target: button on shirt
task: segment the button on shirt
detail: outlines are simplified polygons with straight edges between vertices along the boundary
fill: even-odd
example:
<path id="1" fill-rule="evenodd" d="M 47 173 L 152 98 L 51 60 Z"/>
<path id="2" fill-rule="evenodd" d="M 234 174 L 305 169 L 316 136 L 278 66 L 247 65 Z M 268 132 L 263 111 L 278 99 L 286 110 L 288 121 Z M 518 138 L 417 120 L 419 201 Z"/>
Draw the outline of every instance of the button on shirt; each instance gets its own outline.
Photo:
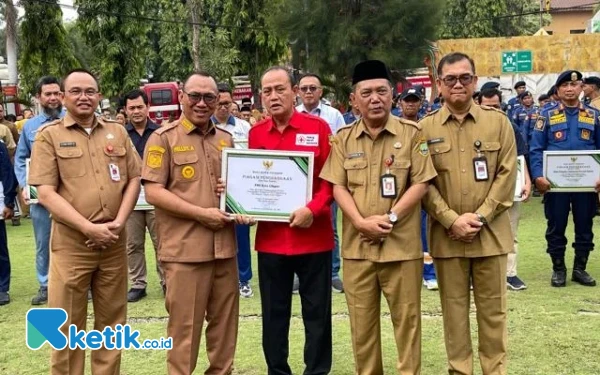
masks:
<path id="1" fill-rule="evenodd" d="M 160 128 L 157 124 L 148 119 L 144 130 L 141 135 L 138 132 L 132 124 L 128 123 L 125 127 L 132 142 L 141 159 L 143 158 L 145 146 L 151 134 L 156 130 Z"/>
<path id="2" fill-rule="evenodd" d="M 37 133 L 42 126 L 56 119 L 48 116 L 44 112 L 26 121 L 21 133 L 15 156 L 15 172 L 19 185 L 23 188 L 27 184 L 26 175 L 26 159 L 30 158 L 35 138 Z M 66 114 L 64 108 L 58 117 L 61 118 Z"/>
<path id="3" fill-rule="evenodd" d="M 221 157 L 223 148 L 234 147 L 231 134 L 218 128 L 211 122 L 205 130 L 198 128 L 182 116 L 182 118 L 163 127 L 151 134 L 146 147 L 142 173 L 142 182 L 149 181 L 163 185 L 167 190 L 193 205 L 205 208 L 219 208 L 219 197 L 216 192 L 217 181 L 221 176 Z M 179 217 L 169 211 L 155 206 L 156 225 L 159 242 L 159 260 L 166 262 L 202 262 L 235 257 L 236 248 L 233 222 L 219 230 L 214 231 L 195 220 Z"/>
<path id="4" fill-rule="evenodd" d="M 314 116 L 319 117 L 327 122 L 331 130 L 332 134 L 334 134 L 342 127 L 346 124 L 343 116 L 340 111 L 328 105 L 326 105 L 319 101 L 319 105 L 310 112 L 305 108 L 303 104 L 296 107 L 296 110 L 299 112 L 307 113 Z"/>
<path id="5" fill-rule="evenodd" d="M 422 119 L 420 124 L 423 130 L 423 134 L 429 145 L 429 151 L 438 176 L 433 179 L 428 192 L 423 200 L 424 206 L 433 219 L 430 228 L 430 251 L 432 256 L 441 258 L 460 257 L 479 257 L 506 254 L 512 249 L 513 243 L 510 222 L 507 209 L 512 206 L 517 169 L 516 150 L 514 131 L 508 118 L 504 113 L 489 107 L 472 104 L 468 113 L 462 123 L 455 119 L 446 106 Z M 458 217 L 465 213 L 480 213 L 488 222 L 470 244 L 450 239 L 446 232 Z M 476 141 L 481 142 L 480 151 L 487 161 L 488 180 L 476 182 L 474 172 L 474 158 L 479 155 L 475 146 Z"/>
<path id="6" fill-rule="evenodd" d="M 314 152 L 313 191 L 312 199 L 307 205 L 314 215 L 313 224 L 308 228 L 290 228 L 289 223 L 259 222 L 256 234 L 255 247 L 257 251 L 286 255 L 292 255 L 330 251 L 334 246 L 331 220 L 330 205 L 332 201 L 332 185 L 328 182 L 319 178 L 322 169 L 330 152 L 329 138 L 331 131 L 326 122 L 313 116 L 298 112 L 294 112 L 283 132 L 279 132 L 272 118 L 268 118 L 258 123 L 249 132 L 249 149 L 255 149 Z M 318 136 L 318 145 L 304 145 L 298 144 L 299 135 L 309 135 Z"/>

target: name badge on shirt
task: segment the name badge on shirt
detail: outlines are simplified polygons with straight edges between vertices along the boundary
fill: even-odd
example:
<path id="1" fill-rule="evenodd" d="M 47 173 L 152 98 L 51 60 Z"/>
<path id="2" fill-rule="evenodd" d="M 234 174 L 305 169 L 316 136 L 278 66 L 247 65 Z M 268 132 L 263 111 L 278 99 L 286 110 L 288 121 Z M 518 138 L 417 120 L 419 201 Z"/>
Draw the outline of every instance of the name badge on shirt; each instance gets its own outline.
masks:
<path id="1" fill-rule="evenodd" d="M 319 134 L 297 134 L 296 137 L 296 146 L 318 146 L 319 144 Z"/>
<path id="2" fill-rule="evenodd" d="M 487 160 L 485 156 L 480 156 L 473 159 L 475 176 L 475 181 L 485 181 L 489 179 Z"/>
<path id="3" fill-rule="evenodd" d="M 396 179 L 394 175 L 390 174 L 384 174 L 381 177 L 380 185 L 381 183 L 381 194 L 382 198 L 396 198 L 397 194 L 396 185 Z"/>
<path id="4" fill-rule="evenodd" d="M 110 164 L 109 165 L 109 171 L 111 179 L 111 180 L 116 182 L 120 181 L 120 174 L 118 165 L 112 163 Z"/>

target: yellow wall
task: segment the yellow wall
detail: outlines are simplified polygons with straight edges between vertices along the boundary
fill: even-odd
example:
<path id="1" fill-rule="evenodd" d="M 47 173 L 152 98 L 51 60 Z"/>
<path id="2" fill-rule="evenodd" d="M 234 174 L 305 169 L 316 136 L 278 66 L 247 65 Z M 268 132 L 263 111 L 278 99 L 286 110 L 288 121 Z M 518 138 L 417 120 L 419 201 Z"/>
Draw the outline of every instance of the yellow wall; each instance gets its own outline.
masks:
<path id="1" fill-rule="evenodd" d="M 464 52 L 475 60 L 477 75 L 482 76 L 497 76 L 502 74 L 502 51 L 531 50 L 533 58 L 533 74 L 558 73 L 568 69 L 573 69 L 585 72 L 591 72 L 600 71 L 600 34 L 580 34 L 573 35 L 531 36 L 507 38 L 489 38 L 471 39 L 439 40 L 436 44 L 439 51 L 436 52 L 436 66 L 442 56 L 451 52 Z"/>
<path id="2" fill-rule="evenodd" d="M 588 21 L 592 18 L 593 14 L 591 11 L 586 11 L 582 12 L 568 12 L 552 13 L 552 20 L 550 25 L 543 28 L 547 31 L 552 31 L 554 35 L 570 35 L 570 30 L 585 30 L 587 26 Z"/>

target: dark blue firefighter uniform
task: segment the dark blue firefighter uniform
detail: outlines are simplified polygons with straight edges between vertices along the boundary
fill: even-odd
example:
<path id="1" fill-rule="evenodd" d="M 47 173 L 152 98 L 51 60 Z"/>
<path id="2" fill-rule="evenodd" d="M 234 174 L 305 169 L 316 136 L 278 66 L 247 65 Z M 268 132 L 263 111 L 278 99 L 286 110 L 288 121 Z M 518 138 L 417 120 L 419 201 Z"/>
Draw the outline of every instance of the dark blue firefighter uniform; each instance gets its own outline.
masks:
<path id="1" fill-rule="evenodd" d="M 4 205 L 13 208 L 15 203 L 16 194 L 16 189 L 18 185 L 17 181 L 7 148 L 6 147 L 3 142 L 0 142 L 0 180 L 2 184 L 4 197 Z M 0 222 L 0 292 L 7 293 L 9 290 L 11 269 L 8 250 L 6 228 L 4 218 Z"/>
<path id="2" fill-rule="evenodd" d="M 592 150 L 600 149 L 600 128 L 599 111 L 581 102 L 578 107 L 567 107 L 558 103 L 543 110 L 536 121 L 532 133 L 530 149 L 531 175 L 533 180 L 543 176 L 543 151 Z M 567 226 L 569 211 L 572 210 L 575 224 L 575 240 L 573 244 L 576 255 L 587 258 L 594 246 L 593 241 L 592 224 L 596 209 L 597 194 L 592 192 L 576 193 L 554 193 L 550 190 L 545 197 L 545 214 L 547 221 L 546 239 L 547 243 L 547 252 L 554 258 L 564 257 L 567 243 L 565 232 Z"/>

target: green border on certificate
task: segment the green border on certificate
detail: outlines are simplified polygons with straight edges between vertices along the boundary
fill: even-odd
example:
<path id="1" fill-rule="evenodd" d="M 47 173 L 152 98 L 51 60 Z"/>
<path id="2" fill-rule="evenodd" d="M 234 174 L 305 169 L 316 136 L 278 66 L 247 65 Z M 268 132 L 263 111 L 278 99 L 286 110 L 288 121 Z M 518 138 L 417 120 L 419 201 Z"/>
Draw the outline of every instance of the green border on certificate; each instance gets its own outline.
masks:
<path id="1" fill-rule="evenodd" d="M 600 150 L 574 150 L 572 151 L 544 151 L 543 156 L 543 166 L 544 176 L 550 183 L 550 188 L 549 192 L 595 192 L 595 185 L 597 180 L 600 179 Z"/>
<path id="2" fill-rule="evenodd" d="M 256 150 L 225 148 L 222 155 L 222 175 L 226 182 L 226 191 L 221 195 L 220 208 L 235 214 L 249 215 L 258 221 L 288 222 L 293 211 L 305 206 L 312 199 L 314 160 L 314 154 L 310 152 Z"/>

